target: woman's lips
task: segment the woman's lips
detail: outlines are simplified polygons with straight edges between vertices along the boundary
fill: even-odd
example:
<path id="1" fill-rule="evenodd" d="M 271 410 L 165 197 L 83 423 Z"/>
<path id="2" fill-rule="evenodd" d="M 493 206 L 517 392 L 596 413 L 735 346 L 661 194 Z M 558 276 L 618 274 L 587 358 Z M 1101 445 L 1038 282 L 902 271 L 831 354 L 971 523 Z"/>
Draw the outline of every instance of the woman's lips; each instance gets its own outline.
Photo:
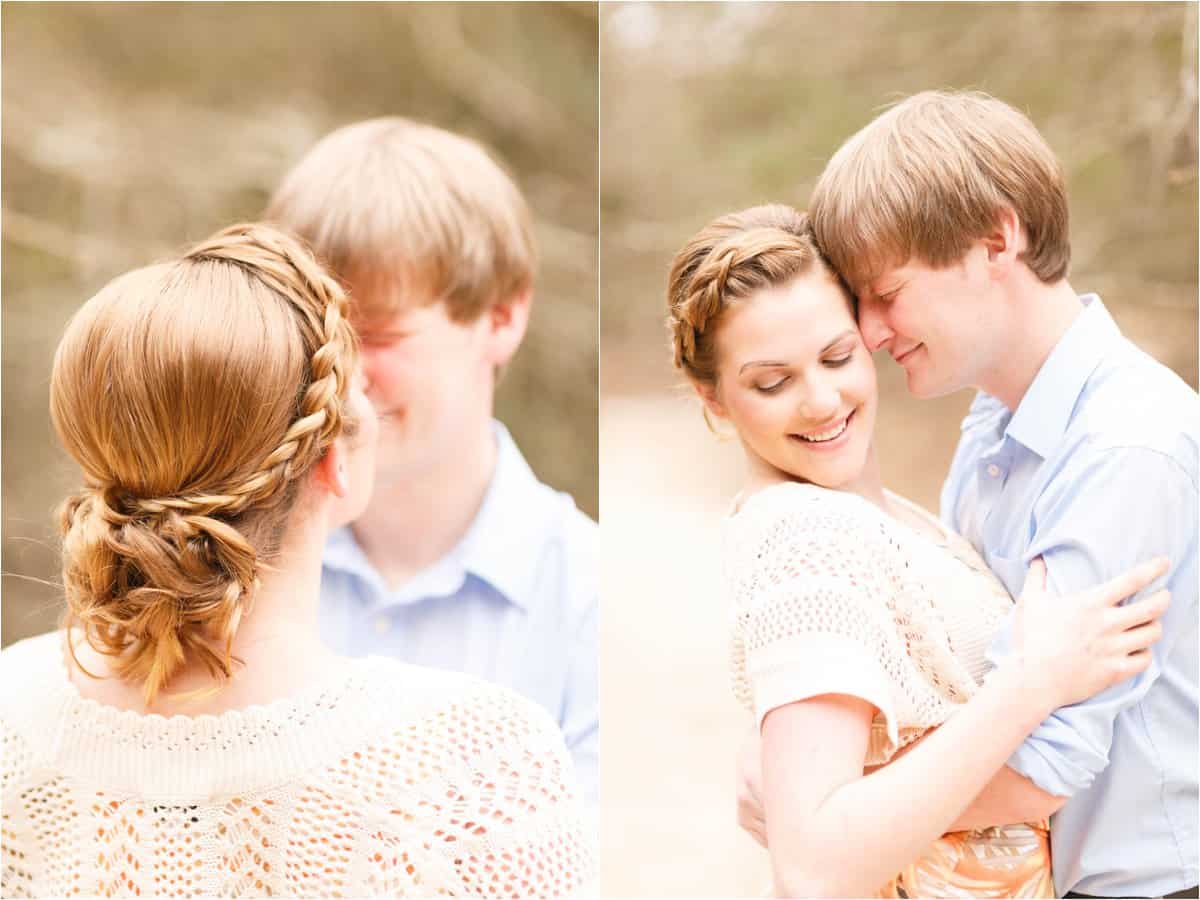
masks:
<path id="1" fill-rule="evenodd" d="M 799 434 L 789 434 L 788 438 L 809 449 L 816 451 L 831 451 L 839 449 L 848 442 L 854 418 L 857 412 L 857 407 L 845 419 L 841 432 L 834 438 L 822 441 L 807 440 Z"/>

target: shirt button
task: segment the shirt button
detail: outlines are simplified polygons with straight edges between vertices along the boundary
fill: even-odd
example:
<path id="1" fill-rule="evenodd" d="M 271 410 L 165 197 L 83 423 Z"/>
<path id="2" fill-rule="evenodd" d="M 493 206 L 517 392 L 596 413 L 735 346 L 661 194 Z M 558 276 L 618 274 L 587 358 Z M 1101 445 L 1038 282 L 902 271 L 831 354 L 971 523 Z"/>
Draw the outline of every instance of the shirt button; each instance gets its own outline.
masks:
<path id="1" fill-rule="evenodd" d="M 990 477 L 995 478 L 999 476 L 1001 472 L 1000 467 L 993 463 L 994 464 L 989 464 L 986 471 Z"/>
<path id="2" fill-rule="evenodd" d="M 374 631 L 378 634 L 384 634 L 390 631 L 391 625 L 390 619 L 385 616 L 379 616 L 374 621 L 373 625 Z"/>

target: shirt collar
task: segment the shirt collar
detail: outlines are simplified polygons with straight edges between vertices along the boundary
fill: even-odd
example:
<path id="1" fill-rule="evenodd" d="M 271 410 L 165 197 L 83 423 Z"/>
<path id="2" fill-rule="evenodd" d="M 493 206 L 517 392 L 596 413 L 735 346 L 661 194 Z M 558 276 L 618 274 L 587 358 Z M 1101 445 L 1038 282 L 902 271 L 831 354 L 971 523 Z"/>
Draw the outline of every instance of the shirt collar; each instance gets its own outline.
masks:
<path id="1" fill-rule="evenodd" d="M 498 449 L 496 468 L 480 509 L 456 550 L 465 569 L 488 583 L 513 604 L 528 609 L 536 583 L 536 556 L 547 535 L 547 521 L 558 503 L 547 503 L 548 497 L 558 498 L 539 482 L 504 425 L 497 421 L 492 421 Z"/>
<path id="2" fill-rule="evenodd" d="M 1004 433 L 1045 459 L 1051 454 L 1065 433 L 1080 396 L 1089 378 L 1116 340 L 1120 338 L 1120 330 L 1096 293 L 1079 297 L 1085 307 L 1052 350 L 1013 414 Z"/>
<path id="3" fill-rule="evenodd" d="M 449 596 L 460 590 L 469 573 L 490 584 L 505 599 L 522 608 L 528 608 L 536 570 L 529 555 L 538 545 L 546 512 L 540 503 L 542 487 L 504 425 L 493 420 L 493 432 L 497 445 L 496 466 L 480 508 L 465 535 L 442 559 L 417 574 L 396 591 L 390 590 L 358 544 L 348 526 L 335 530 L 327 541 L 323 556 L 323 566 L 346 572 L 369 582 L 389 603 L 408 604 L 430 596 Z"/>

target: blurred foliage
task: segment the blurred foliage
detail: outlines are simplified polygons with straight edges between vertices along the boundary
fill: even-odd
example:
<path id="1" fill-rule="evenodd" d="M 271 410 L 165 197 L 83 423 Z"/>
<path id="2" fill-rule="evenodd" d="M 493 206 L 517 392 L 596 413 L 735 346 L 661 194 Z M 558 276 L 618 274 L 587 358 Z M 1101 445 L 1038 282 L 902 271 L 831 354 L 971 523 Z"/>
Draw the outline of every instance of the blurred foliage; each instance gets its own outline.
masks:
<path id="1" fill-rule="evenodd" d="M 665 278 L 672 254 L 692 233 L 718 214 L 770 200 L 803 206 L 828 157 L 883 106 L 929 87 L 986 90 L 1026 112 L 1059 155 L 1067 176 L 1072 221 L 1073 287 L 1098 291 L 1133 338 L 1196 386 L 1197 200 L 1196 4 L 1061 3 L 885 3 L 743 4 L 604 4 L 601 13 L 601 218 L 603 273 L 601 295 L 604 390 L 643 388 L 672 378 L 663 330 Z"/>
<path id="2" fill-rule="evenodd" d="M 47 387 L 53 350 L 69 315 L 113 275 L 169 254 L 229 223 L 258 217 L 279 177 L 322 135 L 344 123 L 381 115 L 405 115 L 477 138 L 490 147 L 514 174 L 533 210 L 543 259 L 530 333 L 498 390 L 498 412 L 543 480 L 572 494 L 587 513 L 597 516 L 597 12 L 594 4 L 306 4 L 32 4 L 3 5 L 3 443 L 5 643 L 50 627 L 58 606 L 57 560 L 51 510 L 79 476 L 55 443 L 47 414 Z"/>

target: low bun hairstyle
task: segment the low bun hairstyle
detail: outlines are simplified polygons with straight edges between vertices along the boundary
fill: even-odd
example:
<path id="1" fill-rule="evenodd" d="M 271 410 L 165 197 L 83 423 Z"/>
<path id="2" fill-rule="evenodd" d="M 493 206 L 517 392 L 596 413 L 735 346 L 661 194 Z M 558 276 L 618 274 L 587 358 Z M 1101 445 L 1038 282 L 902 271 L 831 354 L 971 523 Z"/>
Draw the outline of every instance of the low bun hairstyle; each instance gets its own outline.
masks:
<path id="1" fill-rule="evenodd" d="M 672 343 L 674 364 L 695 383 L 713 385 L 718 381 L 714 337 L 716 323 L 731 305 L 764 288 L 781 285 L 815 268 L 837 281 L 849 300 L 851 295 L 828 266 L 816 244 L 807 215 L 783 204 L 762 205 L 719 217 L 691 238 L 674 258 L 668 279 L 668 329 Z"/>
<path id="2" fill-rule="evenodd" d="M 60 510 L 67 627 L 79 627 L 92 648 L 112 657 L 116 675 L 141 683 L 149 705 L 186 660 L 200 660 L 216 678 L 232 675 L 231 641 L 258 588 L 259 574 L 277 552 L 302 478 L 341 432 L 353 429 L 344 404 L 357 357 L 357 342 L 346 320 L 345 293 L 298 240 L 267 225 L 233 225 L 190 249 L 179 260 L 132 271 L 109 283 L 80 309 L 68 326 L 55 357 L 50 392 L 51 418 L 61 443 L 83 470 L 85 487 L 65 500 Z"/>

